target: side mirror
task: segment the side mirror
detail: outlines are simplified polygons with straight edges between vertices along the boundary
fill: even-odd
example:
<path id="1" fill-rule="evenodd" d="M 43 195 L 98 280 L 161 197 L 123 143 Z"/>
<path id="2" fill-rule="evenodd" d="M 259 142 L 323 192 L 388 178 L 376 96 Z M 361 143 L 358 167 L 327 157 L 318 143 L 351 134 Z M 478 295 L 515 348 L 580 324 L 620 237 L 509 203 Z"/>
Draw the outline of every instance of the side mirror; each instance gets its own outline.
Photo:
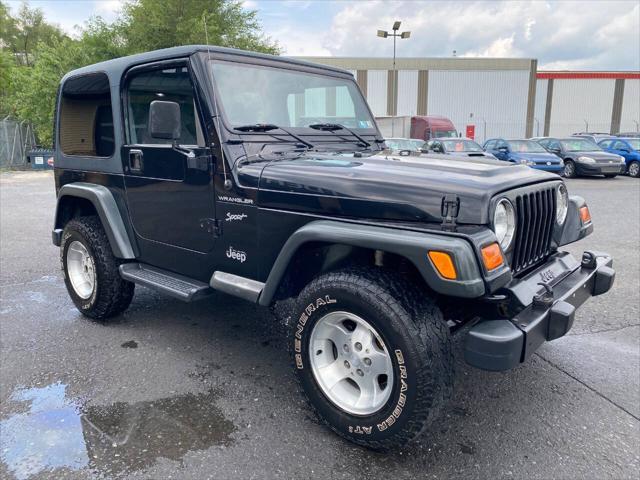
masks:
<path id="1" fill-rule="evenodd" d="M 181 118 L 180 107 L 178 103 L 170 101 L 165 101 L 155 100 L 150 103 L 148 123 L 149 134 L 154 138 L 162 139 L 177 140 L 180 138 L 181 128 Z"/>
<path id="2" fill-rule="evenodd" d="M 499 147 L 497 150 L 504 153 L 508 153 L 509 151 L 508 147 L 502 146 L 504 147 Z"/>

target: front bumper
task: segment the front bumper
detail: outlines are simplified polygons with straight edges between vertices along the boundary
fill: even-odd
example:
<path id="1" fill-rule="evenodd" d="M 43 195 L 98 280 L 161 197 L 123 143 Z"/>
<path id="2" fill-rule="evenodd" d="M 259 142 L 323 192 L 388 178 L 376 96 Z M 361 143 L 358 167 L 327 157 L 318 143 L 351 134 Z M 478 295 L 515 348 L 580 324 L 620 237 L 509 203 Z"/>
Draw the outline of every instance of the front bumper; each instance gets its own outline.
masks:
<path id="1" fill-rule="evenodd" d="M 565 167 L 561 164 L 553 164 L 549 165 L 545 164 L 535 164 L 537 165 L 532 165 L 531 168 L 555 173 L 559 173 L 563 171 Z"/>
<path id="2" fill-rule="evenodd" d="M 572 327 L 576 309 L 592 296 L 600 295 L 609 291 L 614 282 L 615 272 L 612 267 L 613 260 L 608 254 L 588 251 L 583 254 L 582 262 L 578 262 L 568 253 L 560 253 L 551 258 L 548 262 L 523 278 L 513 282 L 505 288 L 505 294 L 512 305 L 520 306 L 519 311 L 512 319 L 483 319 L 476 323 L 466 334 L 464 353 L 466 362 L 481 369 L 496 371 L 508 370 L 527 360 L 543 343 L 564 336 Z"/>
<path id="3" fill-rule="evenodd" d="M 595 163 L 591 164 L 587 163 L 576 162 L 576 173 L 580 175 L 593 175 L 616 174 L 623 174 L 626 167 L 624 163 Z"/>

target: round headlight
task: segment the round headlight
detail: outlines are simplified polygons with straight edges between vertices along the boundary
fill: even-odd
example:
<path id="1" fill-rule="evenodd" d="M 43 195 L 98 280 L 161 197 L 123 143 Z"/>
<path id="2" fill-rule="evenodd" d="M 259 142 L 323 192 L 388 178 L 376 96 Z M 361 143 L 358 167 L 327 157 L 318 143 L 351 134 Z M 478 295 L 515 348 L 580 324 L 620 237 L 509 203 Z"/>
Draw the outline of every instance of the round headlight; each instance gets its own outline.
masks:
<path id="1" fill-rule="evenodd" d="M 504 252 L 507 250 L 511 244 L 514 237 L 515 229 L 515 213 L 514 208 L 510 201 L 504 198 L 497 203 L 495 210 L 493 222 L 494 230 L 499 243 Z"/>
<path id="2" fill-rule="evenodd" d="M 567 216 L 569 200 L 568 196 L 568 192 L 564 184 L 560 184 L 556 191 L 556 220 L 559 226 L 563 224 Z"/>

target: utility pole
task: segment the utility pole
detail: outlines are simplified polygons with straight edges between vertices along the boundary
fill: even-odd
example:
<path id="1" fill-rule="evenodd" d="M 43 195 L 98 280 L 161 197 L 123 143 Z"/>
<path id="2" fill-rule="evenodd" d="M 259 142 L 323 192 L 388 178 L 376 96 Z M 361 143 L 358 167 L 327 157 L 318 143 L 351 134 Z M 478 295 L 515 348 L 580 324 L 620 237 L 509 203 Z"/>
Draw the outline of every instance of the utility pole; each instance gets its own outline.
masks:
<path id="1" fill-rule="evenodd" d="M 392 27 L 392 34 L 384 30 L 377 30 L 377 36 L 383 38 L 393 37 L 393 58 L 392 81 L 392 96 L 393 94 L 392 103 L 393 107 L 392 114 L 392 136 L 395 136 L 395 122 L 393 117 L 397 117 L 397 96 L 398 98 L 396 75 L 397 77 L 396 66 L 396 37 L 400 37 L 402 39 L 409 39 L 411 32 L 409 31 L 398 33 L 401 23 L 400 21 L 395 21 Z"/>

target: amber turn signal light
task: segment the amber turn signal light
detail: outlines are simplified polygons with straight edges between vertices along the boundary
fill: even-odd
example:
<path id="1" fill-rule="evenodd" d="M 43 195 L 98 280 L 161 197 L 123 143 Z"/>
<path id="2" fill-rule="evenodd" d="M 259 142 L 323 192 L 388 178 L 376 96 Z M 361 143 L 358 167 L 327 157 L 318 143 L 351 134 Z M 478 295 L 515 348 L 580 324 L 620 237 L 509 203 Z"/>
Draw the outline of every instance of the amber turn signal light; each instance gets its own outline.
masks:
<path id="1" fill-rule="evenodd" d="M 504 261 L 501 250 L 498 243 L 493 243 L 489 245 L 482 248 L 482 254 L 483 262 L 487 270 L 490 271 L 495 269 L 503 265 Z"/>
<path id="2" fill-rule="evenodd" d="M 431 261 L 441 276 L 446 279 L 454 280 L 457 278 L 457 274 L 452 258 L 449 253 L 438 251 L 429 251 L 428 255 Z"/>
<path id="3" fill-rule="evenodd" d="M 579 209 L 580 217 L 583 224 L 588 224 L 591 220 L 591 216 L 588 207 L 585 205 Z"/>

